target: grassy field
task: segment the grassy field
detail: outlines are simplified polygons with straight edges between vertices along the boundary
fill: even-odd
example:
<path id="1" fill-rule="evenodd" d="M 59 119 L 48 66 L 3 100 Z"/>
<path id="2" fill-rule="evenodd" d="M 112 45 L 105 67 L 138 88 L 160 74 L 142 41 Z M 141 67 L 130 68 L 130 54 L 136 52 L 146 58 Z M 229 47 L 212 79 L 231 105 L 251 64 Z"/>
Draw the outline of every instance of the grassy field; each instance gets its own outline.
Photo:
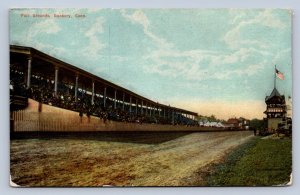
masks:
<path id="1" fill-rule="evenodd" d="M 268 139 L 261 139 L 261 137 L 256 137 L 249 142 L 245 143 L 236 150 L 232 152 L 225 158 L 223 163 L 211 166 L 209 169 L 215 171 L 207 171 L 205 178 L 205 182 L 201 185 L 218 186 L 267 186 L 286 185 L 290 180 L 290 176 L 292 169 L 292 142 L 291 138 L 276 139 L 272 138 Z"/>

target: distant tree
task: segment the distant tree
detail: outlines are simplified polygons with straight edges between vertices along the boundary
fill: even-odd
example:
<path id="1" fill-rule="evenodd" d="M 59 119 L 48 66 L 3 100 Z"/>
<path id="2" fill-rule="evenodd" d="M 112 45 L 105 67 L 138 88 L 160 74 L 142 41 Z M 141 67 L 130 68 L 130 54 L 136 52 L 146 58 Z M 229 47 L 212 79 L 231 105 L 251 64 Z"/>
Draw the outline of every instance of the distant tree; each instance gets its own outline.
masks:
<path id="1" fill-rule="evenodd" d="M 253 128 L 258 129 L 263 129 L 264 127 L 264 121 L 256 118 L 251 120 L 250 121 L 250 129 L 255 129 Z"/>
<path id="2" fill-rule="evenodd" d="M 217 120 L 215 116 L 216 115 L 212 115 L 209 117 L 210 121 L 216 121 Z"/>

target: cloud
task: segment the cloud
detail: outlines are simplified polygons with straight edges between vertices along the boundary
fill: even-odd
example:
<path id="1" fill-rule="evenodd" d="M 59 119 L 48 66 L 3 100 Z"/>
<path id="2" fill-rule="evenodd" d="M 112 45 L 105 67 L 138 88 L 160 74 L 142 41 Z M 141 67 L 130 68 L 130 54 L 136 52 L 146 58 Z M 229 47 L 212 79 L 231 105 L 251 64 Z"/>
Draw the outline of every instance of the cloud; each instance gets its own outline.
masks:
<path id="1" fill-rule="evenodd" d="M 37 48 L 38 48 L 43 51 L 47 51 L 47 54 L 52 55 L 60 59 L 62 59 L 63 54 L 67 53 L 67 49 L 66 49 L 63 47 L 58 47 L 48 44 L 41 43 L 39 42 L 34 42 L 36 43 L 32 43 L 32 47 Z M 65 60 L 67 60 L 66 58 Z"/>
<path id="2" fill-rule="evenodd" d="M 148 56 L 146 56 L 146 60 L 153 62 L 149 65 L 143 67 L 146 72 L 158 74 L 162 76 L 167 76 L 175 78 L 180 78 L 185 80 L 194 81 L 209 80 L 217 79 L 221 80 L 233 78 L 237 76 L 250 76 L 256 74 L 263 69 L 266 62 L 265 60 L 256 63 L 252 62 L 252 58 L 271 56 L 271 53 L 258 50 L 254 48 L 242 48 L 232 53 L 225 53 L 203 50 L 175 51 L 177 50 L 165 51 L 158 50 L 153 52 Z"/>
<path id="3" fill-rule="evenodd" d="M 137 23 L 142 25 L 145 28 L 143 29 L 148 29 L 149 25 L 149 21 L 145 14 L 144 14 L 142 10 L 138 10 L 134 11 L 134 13 L 130 15 L 131 14 L 127 14 L 126 10 L 122 9 L 121 12 L 122 16 L 132 23 L 135 24 Z"/>
<path id="4" fill-rule="evenodd" d="M 225 43 L 230 47 L 223 51 L 203 50 L 192 50 L 178 51 L 175 47 L 164 49 L 157 49 L 144 57 L 148 64 L 144 67 L 144 71 L 174 78 L 181 78 L 187 80 L 192 80 L 196 81 L 217 79 L 222 80 L 245 76 L 251 76 L 257 74 L 264 69 L 268 62 L 267 59 L 274 59 L 274 53 L 270 52 L 271 42 L 264 38 L 255 39 L 248 37 L 246 37 L 240 32 L 250 26 L 255 29 L 259 29 L 263 26 L 280 30 L 287 26 L 279 19 L 275 16 L 272 10 L 261 10 L 257 16 L 258 11 L 252 12 L 245 10 L 230 10 L 230 14 L 233 18 L 232 25 L 233 27 L 225 34 L 224 39 Z M 148 20 L 145 27 L 149 28 L 150 23 Z"/>
<path id="5" fill-rule="evenodd" d="M 229 16 L 232 18 L 229 22 L 229 24 L 236 24 L 248 17 L 247 12 L 245 10 L 237 9 L 229 9 L 228 12 L 229 12 Z"/>
<path id="6" fill-rule="evenodd" d="M 60 31 L 61 31 L 61 27 L 52 19 L 48 19 L 50 20 L 45 20 L 35 24 L 32 28 L 35 28 L 34 32 L 39 33 L 56 34 Z"/>
<path id="7" fill-rule="evenodd" d="M 139 10 L 134 11 L 132 14 L 128 14 L 125 10 L 121 10 L 121 14 L 125 19 L 133 24 L 137 24 L 142 26 L 144 34 L 150 38 L 154 43 L 156 45 L 156 49 L 152 50 L 149 54 L 147 54 L 142 58 L 150 64 L 143 66 L 144 71 L 150 73 L 155 73 L 163 76 L 176 77 L 184 77 L 187 75 L 191 78 L 195 78 L 195 76 L 202 76 L 197 65 L 200 61 L 204 60 L 214 53 L 213 51 L 197 50 L 183 51 L 179 51 L 175 48 L 174 44 L 169 42 L 165 39 L 160 37 L 154 33 L 150 29 L 151 23 L 143 11 Z M 191 71 L 197 74 L 198 75 L 191 75 Z"/>
<path id="8" fill-rule="evenodd" d="M 103 25 L 104 21 L 102 17 L 98 17 L 95 22 L 88 30 L 85 34 L 85 36 L 90 37 L 95 36 L 95 35 L 103 33 Z"/>
<path id="9" fill-rule="evenodd" d="M 254 22 L 258 23 L 262 23 L 261 24 L 268 27 L 282 29 L 286 27 L 286 24 L 279 19 L 274 16 L 273 10 L 269 9 L 267 9 L 261 13 L 255 20 Z"/>
<path id="10" fill-rule="evenodd" d="M 280 50 L 273 59 L 273 61 L 272 59 L 273 64 L 284 63 L 286 65 L 290 65 L 292 62 L 292 52 L 291 48 L 285 48 L 287 49 Z M 285 60 L 289 59 L 288 60 L 288 61 Z M 288 59 L 287 57 L 288 55 Z"/>
<path id="11" fill-rule="evenodd" d="M 36 42 L 36 37 L 40 35 L 44 35 L 42 36 L 49 35 L 53 35 L 51 36 L 58 34 L 62 29 L 58 23 L 53 19 L 45 19 L 43 20 L 35 23 L 31 25 L 30 29 L 28 31 L 26 38 L 26 42 L 30 43 L 31 42 Z"/>
<path id="12" fill-rule="evenodd" d="M 287 25 L 279 19 L 274 16 L 273 10 L 269 9 L 265 9 L 264 11 L 258 12 L 260 13 L 249 18 L 247 18 L 245 12 L 242 14 L 238 11 L 233 19 L 233 28 L 226 33 L 224 37 L 224 40 L 229 47 L 232 48 L 238 48 L 246 45 L 253 46 L 264 49 L 269 48 L 270 44 L 264 41 L 260 41 L 247 38 L 241 36 L 241 31 L 247 28 L 247 27 L 251 27 L 253 29 L 259 29 L 260 27 L 261 26 L 278 29 L 284 29 Z"/>
<path id="13" fill-rule="evenodd" d="M 84 36 L 88 38 L 89 41 L 87 46 L 82 50 L 82 54 L 87 57 L 95 59 L 96 58 L 100 56 L 101 54 L 102 49 L 105 48 L 106 45 L 101 42 L 99 36 L 104 33 L 102 32 L 104 31 L 103 29 L 104 19 L 101 17 L 97 17 L 96 20 L 84 34 Z"/>
<path id="14" fill-rule="evenodd" d="M 244 12 L 240 12 L 244 14 L 231 14 L 235 17 L 232 23 L 237 25 L 225 35 L 226 42 L 228 40 L 228 45 L 236 49 L 224 52 L 209 50 L 187 50 L 181 51 L 177 49 L 173 43 L 169 42 L 165 39 L 160 37 L 151 31 L 151 23 L 143 11 L 137 10 L 130 14 L 123 10 L 121 10 L 121 14 L 125 19 L 133 24 L 137 24 L 142 26 L 144 34 L 150 38 L 154 42 L 157 47 L 149 53 L 143 56 L 143 58 L 146 63 L 143 67 L 144 72 L 175 78 L 180 78 L 188 81 L 192 80 L 197 81 L 212 79 L 230 79 L 236 76 L 253 75 L 260 71 L 265 65 L 261 62 L 254 62 L 250 61 L 256 56 L 261 56 L 268 57 L 272 55 L 267 49 L 269 45 L 256 40 L 251 40 L 247 39 L 236 41 L 237 40 L 231 41 L 239 35 L 239 30 L 247 25 L 261 24 L 261 20 L 270 20 L 274 19 L 271 10 L 262 11 L 258 16 L 252 16 L 255 18 L 245 19 L 248 15 Z M 264 22 L 263 25 L 269 25 L 273 27 L 278 27 L 282 25 L 277 19 L 270 24 Z M 235 66 L 235 70 L 231 68 Z"/>
<path id="15" fill-rule="evenodd" d="M 61 55 L 62 56 L 68 51 L 63 47 L 58 47 L 44 41 L 41 41 L 41 39 L 45 40 L 49 38 L 49 37 L 58 36 L 58 34 L 62 31 L 62 27 L 53 19 L 42 19 L 44 20 L 39 20 L 32 24 L 26 33 L 23 34 L 22 38 L 19 39 L 19 41 L 12 42 L 12 44 L 18 44 L 27 46 L 32 47 L 45 52 L 48 54 L 52 55 L 61 59 Z M 35 11 L 29 10 L 29 13 L 36 13 Z"/>
<path id="16" fill-rule="evenodd" d="M 125 19 L 129 21 L 133 24 L 138 24 L 142 26 L 143 27 L 143 31 L 145 35 L 152 39 L 157 47 L 161 49 L 169 49 L 174 47 L 174 45 L 166 40 L 156 35 L 149 29 L 150 23 L 149 19 L 147 17 L 142 10 L 137 10 L 132 13 L 134 14 L 129 14 L 125 11 L 127 10 L 121 10 L 121 14 Z"/>

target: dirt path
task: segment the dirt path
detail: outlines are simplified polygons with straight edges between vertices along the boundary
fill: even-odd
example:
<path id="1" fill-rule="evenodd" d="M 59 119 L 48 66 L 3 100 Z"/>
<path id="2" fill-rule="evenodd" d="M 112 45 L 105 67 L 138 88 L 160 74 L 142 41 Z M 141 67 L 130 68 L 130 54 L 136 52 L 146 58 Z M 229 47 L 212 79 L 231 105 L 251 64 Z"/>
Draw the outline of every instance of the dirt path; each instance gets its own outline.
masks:
<path id="1" fill-rule="evenodd" d="M 169 141 L 153 144 L 149 144 L 129 142 L 117 142 L 87 139 L 33 139 L 13 140 L 11 143 L 11 170 L 12 180 L 16 183 L 23 186 L 100 186 L 104 185 L 129 186 L 169 186 L 186 185 L 186 179 L 196 171 L 212 162 L 218 161 L 229 151 L 233 148 L 243 143 L 252 137 L 252 133 L 244 131 L 242 132 L 224 132 L 194 133 L 185 135 Z"/>

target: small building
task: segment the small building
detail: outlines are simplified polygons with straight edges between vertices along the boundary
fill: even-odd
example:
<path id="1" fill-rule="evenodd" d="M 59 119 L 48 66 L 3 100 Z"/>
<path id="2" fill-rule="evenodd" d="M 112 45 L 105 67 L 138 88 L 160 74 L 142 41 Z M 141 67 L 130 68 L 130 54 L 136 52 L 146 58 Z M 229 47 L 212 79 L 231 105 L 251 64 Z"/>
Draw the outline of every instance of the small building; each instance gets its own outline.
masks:
<path id="1" fill-rule="evenodd" d="M 225 126 L 232 129 L 241 130 L 248 130 L 250 125 L 250 120 L 246 119 L 242 117 L 238 118 L 232 118 L 228 119 L 228 120 L 225 124 Z"/>
<path id="2" fill-rule="evenodd" d="M 264 118 L 265 124 L 265 126 L 269 132 L 271 132 L 277 129 L 278 129 L 278 124 L 282 123 L 281 122 L 286 120 L 287 108 L 285 98 L 285 96 L 280 94 L 276 88 L 275 87 L 270 95 L 271 96 L 266 96 L 265 100 L 266 106 L 266 110 L 264 113 L 266 114 L 266 118 Z"/>
<path id="3" fill-rule="evenodd" d="M 238 119 L 236 118 L 232 118 L 228 119 L 228 121 L 226 122 L 226 126 L 232 129 L 240 129 L 240 123 Z"/>
<path id="4" fill-rule="evenodd" d="M 241 128 L 245 130 L 249 130 L 250 126 L 250 120 L 246 119 L 242 117 L 240 117 L 239 120 L 240 123 L 239 124 Z"/>

